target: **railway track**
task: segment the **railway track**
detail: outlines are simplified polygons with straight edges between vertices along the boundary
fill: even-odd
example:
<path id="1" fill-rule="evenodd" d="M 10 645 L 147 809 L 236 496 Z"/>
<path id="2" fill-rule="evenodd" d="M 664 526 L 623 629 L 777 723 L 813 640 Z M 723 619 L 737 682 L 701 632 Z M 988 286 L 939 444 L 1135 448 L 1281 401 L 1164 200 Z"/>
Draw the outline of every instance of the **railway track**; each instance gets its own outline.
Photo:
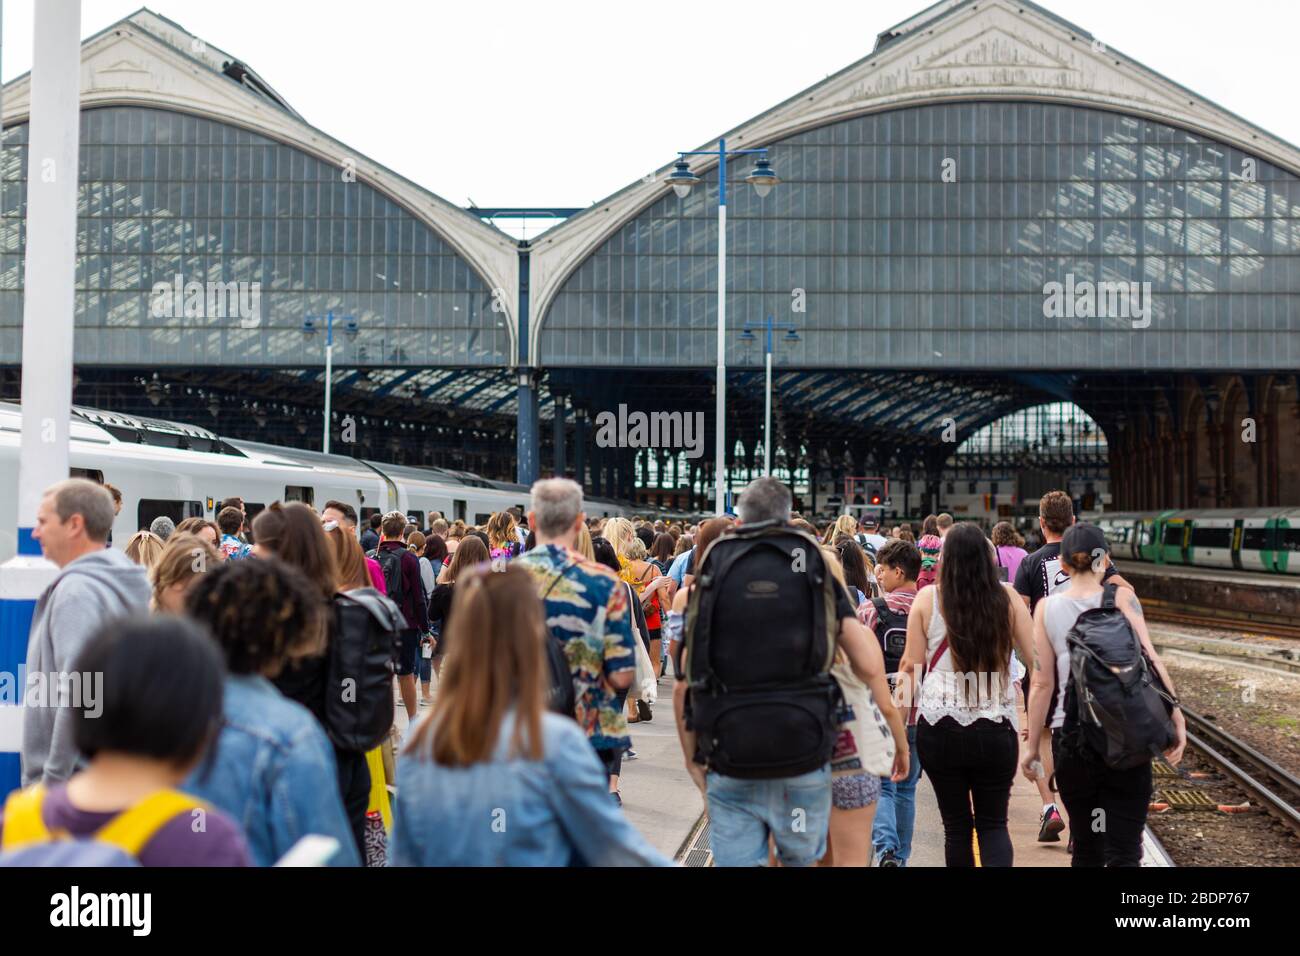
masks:
<path id="1" fill-rule="evenodd" d="M 1143 612 L 1146 618 L 1154 622 L 1174 624 L 1184 626 L 1209 627 L 1287 638 L 1300 639 L 1300 625 L 1254 619 L 1248 616 L 1236 615 L 1225 609 L 1212 610 L 1199 608 L 1192 610 L 1145 597 L 1141 597 Z"/>
<path id="2" fill-rule="evenodd" d="M 1271 814 L 1300 835 L 1300 779 L 1275 763 L 1263 754 L 1195 712 L 1182 707 L 1187 726 L 1188 744 L 1202 753 Z"/>

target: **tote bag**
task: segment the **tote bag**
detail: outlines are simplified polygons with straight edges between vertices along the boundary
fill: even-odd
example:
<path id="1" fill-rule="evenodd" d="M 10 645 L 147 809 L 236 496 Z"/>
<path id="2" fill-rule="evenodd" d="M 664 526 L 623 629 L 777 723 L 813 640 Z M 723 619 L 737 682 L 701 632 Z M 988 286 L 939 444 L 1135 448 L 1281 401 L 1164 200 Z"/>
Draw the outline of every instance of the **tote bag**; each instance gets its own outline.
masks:
<path id="1" fill-rule="evenodd" d="M 838 659 L 830 670 L 840 687 L 842 700 L 838 716 L 839 728 L 832 760 L 832 776 L 842 776 L 861 772 L 880 777 L 887 777 L 892 773 L 895 750 L 893 736 L 888 724 L 876 704 L 869 688 L 858 679 L 847 662 Z"/>

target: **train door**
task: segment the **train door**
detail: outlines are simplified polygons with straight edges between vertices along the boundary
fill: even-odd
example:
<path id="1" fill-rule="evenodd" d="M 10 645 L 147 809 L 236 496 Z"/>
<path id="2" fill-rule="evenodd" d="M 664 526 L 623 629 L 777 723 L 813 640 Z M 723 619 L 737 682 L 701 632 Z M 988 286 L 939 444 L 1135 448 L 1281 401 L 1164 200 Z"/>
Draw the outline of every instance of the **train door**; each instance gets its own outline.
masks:
<path id="1" fill-rule="evenodd" d="M 1270 572 L 1276 571 L 1275 563 L 1275 536 L 1276 520 L 1274 516 L 1243 518 L 1240 548 L 1237 557 L 1243 570 Z"/>
<path id="2" fill-rule="evenodd" d="M 463 522 L 466 521 L 467 511 L 467 500 L 453 499 L 453 521 L 458 520 Z"/>
<path id="3" fill-rule="evenodd" d="M 1300 509 L 1283 513 L 1275 519 L 1274 540 L 1275 544 L 1274 561 L 1275 570 L 1280 573 L 1293 574 L 1300 574 Z"/>

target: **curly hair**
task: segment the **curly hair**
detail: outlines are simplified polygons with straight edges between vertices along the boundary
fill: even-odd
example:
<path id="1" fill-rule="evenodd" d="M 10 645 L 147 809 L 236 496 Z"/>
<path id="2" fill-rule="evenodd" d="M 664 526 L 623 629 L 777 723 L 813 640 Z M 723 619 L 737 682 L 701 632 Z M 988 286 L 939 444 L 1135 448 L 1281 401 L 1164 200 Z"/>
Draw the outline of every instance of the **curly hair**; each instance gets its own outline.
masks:
<path id="1" fill-rule="evenodd" d="M 206 624 L 225 657 L 227 668 L 231 674 L 275 676 L 291 658 L 309 655 L 321 650 L 327 637 L 328 615 L 319 590 L 303 573 L 275 558 L 227 562 L 200 577 L 187 594 L 186 609 L 191 618 Z"/>

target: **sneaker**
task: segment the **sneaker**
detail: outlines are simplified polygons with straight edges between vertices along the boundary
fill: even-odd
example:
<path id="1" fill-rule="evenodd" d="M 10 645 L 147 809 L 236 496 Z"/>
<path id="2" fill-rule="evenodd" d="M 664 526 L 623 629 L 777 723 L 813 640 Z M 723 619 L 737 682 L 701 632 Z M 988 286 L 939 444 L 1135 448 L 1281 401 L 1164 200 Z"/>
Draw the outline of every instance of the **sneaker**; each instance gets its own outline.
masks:
<path id="1" fill-rule="evenodd" d="M 901 868 L 902 862 L 898 857 L 894 850 L 887 850 L 879 857 L 878 866 L 882 868 L 890 867 L 893 868 Z"/>
<path id="2" fill-rule="evenodd" d="M 639 721 L 643 722 L 647 722 L 651 721 L 653 717 L 651 707 L 646 701 L 638 699 L 636 705 L 638 713 Z"/>
<path id="3" fill-rule="evenodd" d="M 610 793 L 610 795 L 617 806 L 622 807 L 621 795 L 618 791 L 614 791 Z"/>
<path id="4" fill-rule="evenodd" d="M 639 755 L 634 749 L 629 749 L 624 755 L 624 760 L 629 761 L 638 759 Z"/>
<path id="5" fill-rule="evenodd" d="M 432 698 L 421 697 L 419 701 L 419 706 L 422 707 L 430 706 L 433 703 Z"/>
<path id="6" fill-rule="evenodd" d="M 1066 827 L 1057 808 L 1052 804 L 1040 817 L 1040 829 L 1037 842 L 1060 842 L 1059 833 Z"/>

